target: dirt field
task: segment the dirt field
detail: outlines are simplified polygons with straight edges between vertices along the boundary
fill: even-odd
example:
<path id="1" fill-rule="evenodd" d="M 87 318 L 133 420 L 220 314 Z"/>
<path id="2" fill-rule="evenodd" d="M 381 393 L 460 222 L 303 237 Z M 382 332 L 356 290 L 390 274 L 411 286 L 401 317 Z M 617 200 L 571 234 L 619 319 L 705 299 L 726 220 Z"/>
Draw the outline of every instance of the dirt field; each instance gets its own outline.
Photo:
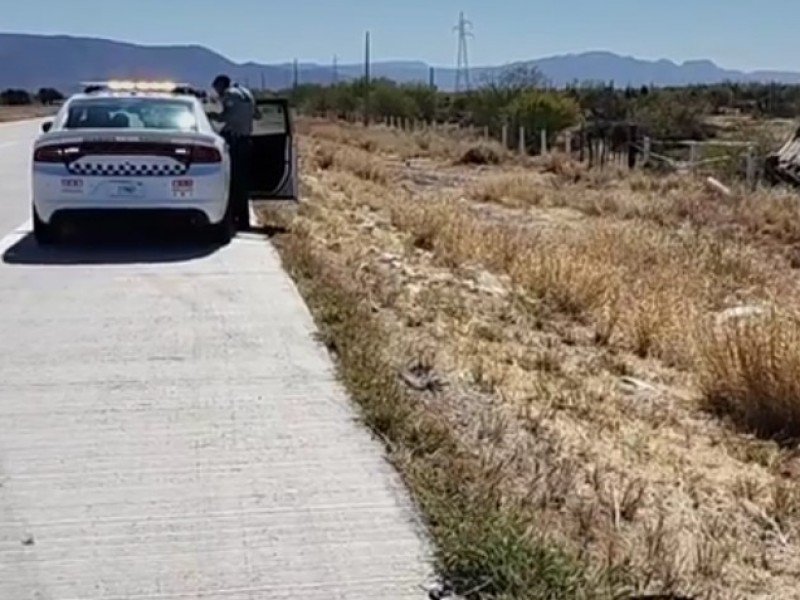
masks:
<path id="1" fill-rule="evenodd" d="M 794 449 L 800 430 L 800 324 L 797 299 L 800 233 L 798 198 L 790 192 L 763 192 L 724 199 L 687 177 L 590 172 L 560 156 L 523 163 L 491 148 L 428 133 L 406 134 L 316 122 L 304 124 L 302 141 L 304 205 L 277 243 L 315 312 L 327 343 L 339 358 L 345 380 L 364 408 L 366 421 L 387 440 L 395 460 L 429 516 L 442 570 L 462 594 L 477 597 L 597 597 L 666 592 L 701 598 L 800 598 L 800 459 Z"/>
<path id="2" fill-rule="evenodd" d="M 37 105 L 29 106 L 0 106 L 0 122 L 5 122 L 50 116 L 57 111 L 57 107 L 52 107 Z"/>

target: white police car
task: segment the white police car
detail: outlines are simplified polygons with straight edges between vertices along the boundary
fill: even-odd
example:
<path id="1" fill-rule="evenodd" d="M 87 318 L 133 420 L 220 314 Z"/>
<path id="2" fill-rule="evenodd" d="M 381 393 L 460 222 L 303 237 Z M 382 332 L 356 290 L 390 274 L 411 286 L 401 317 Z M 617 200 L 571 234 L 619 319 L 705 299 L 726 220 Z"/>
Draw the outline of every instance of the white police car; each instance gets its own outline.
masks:
<path id="1" fill-rule="evenodd" d="M 219 243 L 228 243 L 235 231 L 229 199 L 231 169 L 227 145 L 209 122 L 202 100 L 187 87 L 170 82 L 119 82 L 91 83 L 83 93 L 72 96 L 63 104 L 54 119 L 43 124 L 43 132 L 34 143 L 32 170 L 32 207 L 35 239 L 43 245 L 59 241 L 63 225 L 73 219 L 109 216 L 156 218 L 165 216 L 185 218 L 203 227 Z M 251 196 L 255 199 L 296 199 L 297 181 L 296 158 L 288 107 L 283 100 L 270 101 L 265 112 L 274 118 L 270 129 L 254 137 Z"/>

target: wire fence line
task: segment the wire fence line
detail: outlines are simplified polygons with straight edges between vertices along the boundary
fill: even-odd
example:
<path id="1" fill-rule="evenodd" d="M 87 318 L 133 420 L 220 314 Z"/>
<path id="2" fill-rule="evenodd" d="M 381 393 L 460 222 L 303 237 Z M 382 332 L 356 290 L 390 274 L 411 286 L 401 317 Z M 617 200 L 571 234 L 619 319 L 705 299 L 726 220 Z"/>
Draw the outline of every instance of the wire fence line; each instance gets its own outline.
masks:
<path id="1" fill-rule="evenodd" d="M 629 124 L 613 132 L 609 129 L 594 128 L 590 125 L 561 131 L 554 135 L 544 129 L 534 129 L 506 124 L 494 129 L 488 126 L 478 127 L 449 122 L 440 122 L 390 116 L 372 120 L 369 126 L 387 128 L 408 132 L 436 132 L 453 134 L 500 144 L 504 148 L 526 156 L 542 156 L 558 153 L 587 164 L 589 168 L 603 168 L 614 166 L 689 174 L 713 175 L 732 181 L 742 181 L 752 188 L 757 186 L 763 175 L 763 165 L 768 155 L 756 142 L 732 140 L 661 140 L 638 134 L 637 126 Z M 338 121 L 341 116 L 329 114 L 315 116 Z M 361 120 L 355 115 L 343 119 L 356 123 Z"/>

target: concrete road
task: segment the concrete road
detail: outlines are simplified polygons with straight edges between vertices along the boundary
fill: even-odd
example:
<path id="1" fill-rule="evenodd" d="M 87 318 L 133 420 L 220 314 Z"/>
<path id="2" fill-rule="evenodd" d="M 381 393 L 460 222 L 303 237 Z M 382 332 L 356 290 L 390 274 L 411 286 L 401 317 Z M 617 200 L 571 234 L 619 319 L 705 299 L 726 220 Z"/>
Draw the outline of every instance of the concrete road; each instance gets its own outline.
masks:
<path id="1" fill-rule="evenodd" d="M 242 237 L 223 250 L 175 246 L 37 248 L 29 235 L 29 149 L 37 124 L 0 125 L 0 482 L 0 600 L 104 600 L 421 599 L 430 574 L 428 549 L 402 486 L 383 457 L 381 448 L 356 421 L 355 411 L 338 384 L 326 353 L 314 340 L 312 319 L 270 245 L 259 237 Z"/>

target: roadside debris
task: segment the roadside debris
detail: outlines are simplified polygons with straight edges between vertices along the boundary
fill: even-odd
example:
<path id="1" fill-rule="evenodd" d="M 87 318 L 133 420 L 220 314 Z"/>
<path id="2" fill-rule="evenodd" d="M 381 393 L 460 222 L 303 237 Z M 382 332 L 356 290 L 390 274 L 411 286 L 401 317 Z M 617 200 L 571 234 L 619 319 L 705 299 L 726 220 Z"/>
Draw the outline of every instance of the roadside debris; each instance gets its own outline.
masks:
<path id="1" fill-rule="evenodd" d="M 798 129 L 790 139 L 777 151 L 767 157 L 764 163 L 764 174 L 767 181 L 773 185 L 787 184 L 800 189 L 800 129 Z"/>
<path id="2" fill-rule="evenodd" d="M 433 371 L 432 367 L 418 362 L 401 372 L 400 377 L 407 386 L 415 390 L 420 391 L 440 392 L 447 386 L 447 382 Z"/>
<path id="3" fill-rule="evenodd" d="M 714 190 L 720 193 L 724 196 L 728 197 L 732 196 L 732 192 L 730 188 L 721 183 L 720 181 L 713 177 L 708 177 L 706 181 L 709 186 Z"/>

